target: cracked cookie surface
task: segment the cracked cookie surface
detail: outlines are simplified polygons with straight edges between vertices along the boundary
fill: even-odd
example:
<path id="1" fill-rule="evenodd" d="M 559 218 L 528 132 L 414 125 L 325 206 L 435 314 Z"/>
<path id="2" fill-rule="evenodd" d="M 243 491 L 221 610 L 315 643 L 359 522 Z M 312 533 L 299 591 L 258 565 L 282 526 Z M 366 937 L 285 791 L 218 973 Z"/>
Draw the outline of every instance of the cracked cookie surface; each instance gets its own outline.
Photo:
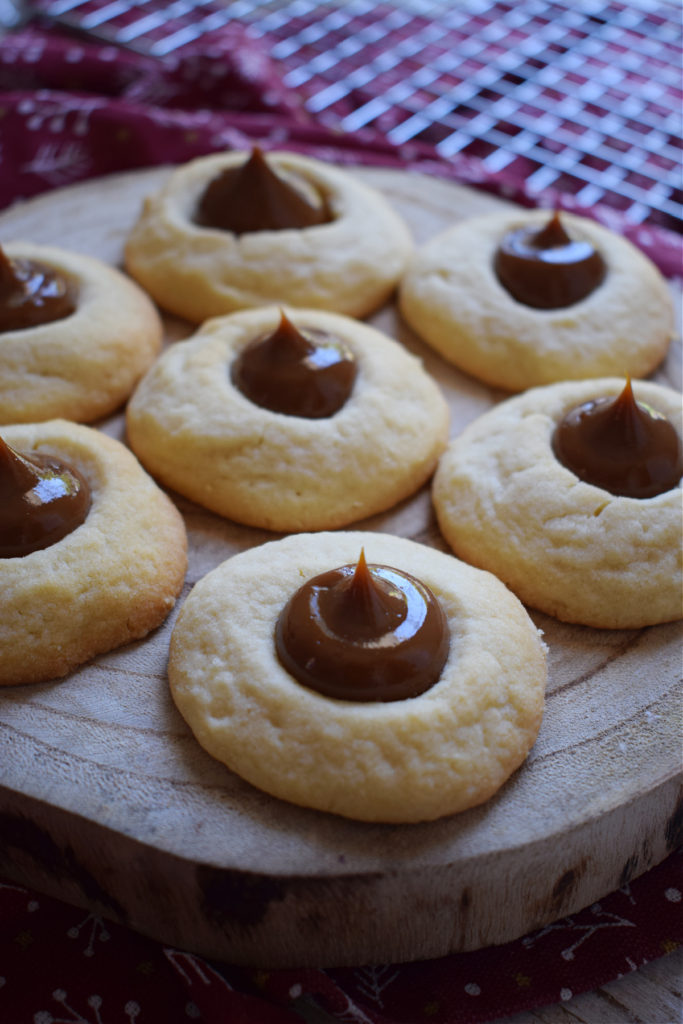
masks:
<path id="1" fill-rule="evenodd" d="M 541 725 L 546 679 L 545 649 L 538 632 L 518 600 L 497 579 L 436 550 L 403 538 L 366 531 L 295 535 L 234 556 L 201 579 L 184 604 L 172 633 L 168 675 L 174 700 L 198 740 L 209 753 L 256 786 L 285 800 L 359 820 L 393 822 L 430 820 L 471 807 L 490 798 L 525 759 Z M 327 697 L 300 684 L 282 666 L 275 653 L 275 625 L 283 606 L 307 578 L 357 560 L 362 545 L 369 563 L 389 565 L 418 577 L 432 590 L 446 613 L 451 637 L 450 653 L 437 683 L 419 696 L 403 700 L 361 703 Z"/>
<path id="2" fill-rule="evenodd" d="M 341 315 L 312 310 L 287 309 L 287 315 L 300 329 L 311 328 L 340 338 L 355 356 L 358 370 L 351 396 L 336 414 L 319 420 L 273 412 L 252 403 L 231 381 L 230 365 L 249 342 L 278 327 L 279 307 L 243 311 L 208 321 L 193 337 L 169 348 L 140 383 L 127 408 L 127 433 L 132 448 L 151 473 L 164 484 L 210 510 L 246 525 L 284 532 L 338 528 L 384 510 L 415 492 L 429 478 L 446 443 L 449 417 L 447 404 L 437 384 L 402 346 L 374 328 Z"/>
<path id="3" fill-rule="evenodd" d="M 624 238 L 590 220 L 563 213 L 562 220 L 573 238 L 590 242 L 606 262 L 605 278 L 588 296 L 569 306 L 557 309 L 536 309 L 515 300 L 498 280 L 494 268 L 495 251 L 507 233 L 528 226 L 542 227 L 548 219 L 548 210 L 496 213 L 465 220 L 426 243 L 416 254 L 402 280 L 399 295 L 400 311 L 412 328 L 450 362 L 489 385 L 514 392 L 559 381 L 629 374 L 633 377 L 646 377 L 664 358 L 674 331 L 673 303 L 665 281 L 653 263 Z"/>
<path id="4" fill-rule="evenodd" d="M 240 309 L 276 303 L 330 310 L 351 316 L 364 317 L 387 300 L 404 271 L 414 246 L 408 228 L 380 193 L 346 171 L 314 159 L 283 152 L 271 152 L 265 155 L 274 168 L 297 175 L 322 193 L 333 215 L 330 222 L 301 229 L 261 230 L 238 235 L 230 231 L 204 227 L 194 222 L 195 209 L 206 187 L 221 171 L 245 163 L 247 153 L 235 152 L 202 157 L 176 169 L 159 192 L 147 199 L 124 249 L 127 269 L 164 308 L 195 323 Z"/>
<path id="5" fill-rule="evenodd" d="M 167 617 L 183 584 L 187 562 L 185 526 L 176 508 L 122 444 L 96 430 L 60 419 L 43 423 L 11 426 L 1 430 L 6 443 L 23 454 L 53 455 L 76 468 L 89 484 L 92 504 L 84 521 L 58 542 L 20 557 L 0 558 L 0 686 L 40 681 L 63 676 L 94 656 L 146 635 Z"/>
<path id="6" fill-rule="evenodd" d="M 62 275 L 74 289 L 76 309 L 64 319 L 0 333 L 0 423 L 26 423 L 62 417 L 85 423 L 93 422 L 113 412 L 123 404 L 161 349 L 162 324 L 154 304 L 137 285 L 116 269 L 92 257 L 55 247 L 25 242 L 10 242 L 2 247 L 9 258 L 38 262 Z"/>
<path id="7" fill-rule="evenodd" d="M 526 604 L 564 621 L 604 628 L 635 628 L 681 618 L 681 486 L 647 499 L 618 496 L 583 481 L 558 461 L 552 450 L 553 430 L 569 410 L 600 397 L 620 395 L 624 379 L 611 378 L 581 382 L 568 382 L 535 389 L 505 401 L 470 424 L 447 448 L 433 480 L 433 499 L 441 531 L 458 557 L 497 574 Z M 672 389 L 646 381 L 633 382 L 634 397 L 667 417 L 681 437 L 681 396 Z"/>

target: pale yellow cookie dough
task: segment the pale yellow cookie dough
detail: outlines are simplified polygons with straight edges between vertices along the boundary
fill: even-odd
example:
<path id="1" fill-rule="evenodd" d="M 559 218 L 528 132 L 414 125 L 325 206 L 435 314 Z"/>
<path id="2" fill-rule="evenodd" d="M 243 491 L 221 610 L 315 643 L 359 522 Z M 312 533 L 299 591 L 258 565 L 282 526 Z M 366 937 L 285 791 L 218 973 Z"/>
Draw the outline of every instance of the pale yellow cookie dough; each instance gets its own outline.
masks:
<path id="1" fill-rule="evenodd" d="M 514 392 L 559 381 L 617 375 L 645 377 L 662 361 L 673 334 L 673 301 L 662 276 L 652 262 L 628 241 L 588 219 L 562 213 L 561 220 L 571 237 L 589 240 L 606 261 L 607 271 L 603 282 L 589 296 L 571 306 L 555 310 L 532 309 L 515 300 L 498 281 L 492 262 L 501 239 L 510 231 L 530 224 L 545 225 L 550 215 L 547 210 L 500 212 L 466 220 L 429 241 L 415 256 L 401 283 L 399 301 L 402 314 L 412 328 L 447 360 L 490 385 Z"/>
<path id="2" fill-rule="evenodd" d="M 356 819 L 383 822 L 418 822 L 458 812 L 489 799 L 525 759 L 541 726 L 546 678 L 545 647 L 521 603 L 496 579 L 447 555 L 403 538 L 367 532 L 291 536 L 232 557 L 197 583 L 181 610 L 171 638 L 169 676 L 173 698 L 202 747 L 254 785 L 284 800 Z M 359 703 L 328 698 L 299 684 L 279 663 L 274 646 L 274 629 L 281 609 L 304 581 L 326 570 L 357 561 L 362 545 L 369 563 L 391 565 L 422 579 L 440 601 L 450 624 L 451 648 L 439 682 L 418 697 L 390 702 Z"/>
<path id="3" fill-rule="evenodd" d="M 299 175 L 325 195 L 333 215 L 332 222 L 303 229 L 252 232 L 238 236 L 228 231 L 201 227 L 193 222 L 194 211 L 206 185 L 227 167 L 243 164 L 250 154 L 236 151 L 199 158 L 175 170 L 159 193 L 146 199 L 140 217 L 130 233 L 125 252 L 127 269 L 165 309 L 198 323 L 210 317 L 273 302 L 324 309 L 362 318 L 387 300 L 404 271 L 413 249 L 409 229 L 379 192 L 356 179 L 348 172 L 314 159 L 283 152 L 268 152 L 265 157 L 274 167 Z"/>
<path id="4" fill-rule="evenodd" d="M 96 655 L 146 635 L 168 616 L 183 585 L 186 568 L 186 532 L 180 513 L 122 444 L 94 429 L 62 420 L 2 428 L 3 440 L 21 454 L 42 453 L 55 455 L 80 471 L 91 489 L 92 505 L 83 523 L 55 544 L 22 557 L 0 558 L 0 686 L 34 682 L 60 677 Z"/>
<path id="5" fill-rule="evenodd" d="M 271 307 L 241 312 L 207 322 L 192 338 L 170 347 L 145 376 L 127 407 L 128 442 L 149 471 L 163 484 L 219 514 L 248 525 L 283 532 L 337 528 L 388 508 L 415 492 L 430 476 L 448 439 L 448 406 L 438 387 L 419 362 L 399 344 L 373 328 L 341 315 L 309 310 L 286 310 L 295 326 L 321 329 L 342 339 L 356 356 L 358 371 L 351 397 L 335 415 L 320 420 L 274 413 L 251 402 L 230 381 L 230 367 L 234 358 L 248 342 L 277 328 L 281 309 Z"/>
<path id="6" fill-rule="evenodd" d="M 553 430 L 569 410 L 603 395 L 619 395 L 625 380 L 614 378 L 583 382 L 569 382 L 536 389 L 509 399 L 477 419 L 449 444 L 434 478 L 433 499 L 442 533 L 458 556 L 497 575 L 528 605 L 565 621 L 601 628 L 635 628 L 678 619 L 682 614 L 681 538 L 682 498 L 681 486 L 645 500 L 616 496 L 582 481 L 556 460 L 551 447 Z M 681 434 L 681 398 L 674 390 L 648 382 L 633 382 L 635 398 L 665 415 Z"/>
<path id="7" fill-rule="evenodd" d="M 18 330 L 0 332 L 0 423 L 25 423 L 62 417 L 81 422 L 92 422 L 111 413 L 122 405 L 160 350 L 162 337 L 161 320 L 151 300 L 136 284 L 119 271 L 90 256 L 55 247 L 16 241 L 2 245 L 7 257 L 39 262 L 62 274 L 76 289 L 76 308 L 72 314 L 60 320 Z"/>

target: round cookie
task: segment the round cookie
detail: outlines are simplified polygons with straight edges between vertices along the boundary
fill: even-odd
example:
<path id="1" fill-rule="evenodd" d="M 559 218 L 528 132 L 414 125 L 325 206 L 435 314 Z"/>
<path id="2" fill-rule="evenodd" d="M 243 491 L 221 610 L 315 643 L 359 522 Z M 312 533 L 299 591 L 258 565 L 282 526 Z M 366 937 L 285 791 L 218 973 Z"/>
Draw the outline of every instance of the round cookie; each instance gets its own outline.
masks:
<path id="1" fill-rule="evenodd" d="M 184 524 L 175 506 L 142 469 L 136 459 L 122 444 L 91 428 L 56 419 L 46 423 L 3 427 L 2 436 L 8 445 L 23 454 L 40 453 L 55 455 L 80 471 L 90 487 L 92 503 L 85 521 L 55 544 L 20 557 L 0 558 L 0 686 L 49 680 L 64 675 L 96 655 L 146 635 L 168 616 L 183 585 L 186 568 L 186 536 Z"/>
<path id="2" fill-rule="evenodd" d="M 413 247 L 409 230 L 380 193 L 343 171 L 320 161 L 281 151 L 265 154 L 271 165 L 304 178 L 324 195 L 334 217 L 331 222 L 302 229 L 251 232 L 239 236 L 224 230 L 202 227 L 193 222 L 194 211 L 206 185 L 226 168 L 243 164 L 249 154 L 233 152 L 199 158 L 175 170 L 160 193 L 146 199 L 140 217 L 128 238 L 125 255 L 127 269 L 164 308 L 195 323 L 244 308 L 276 303 L 324 309 L 362 318 L 387 300 L 405 269 Z"/>
<path id="3" fill-rule="evenodd" d="M 142 380 L 127 407 L 128 442 L 149 471 L 165 485 L 217 513 L 244 524 L 282 532 L 337 528 L 384 510 L 416 491 L 430 476 L 447 441 L 449 416 L 446 401 L 419 361 L 396 342 L 371 327 L 340 315 L 311 310 L 286 310 L 296 327 L 318 329 L 341 338 L 355 355 L 358 369 L 351 396 L 336 414 L 320 420 L 272 412 L 251 402 L 231 383 L 230 366 L 236 355 L 252 340 L 277 328 L 281 310 L 274 307 L 245 311 L 209 321 L 191 338 L 168 348 Z"/>
<path id="4" fill-rule="evenodd" d="M 555 382 L 615 375 L 646 376 L 664 357 L 673 333 L 673 311 L 670 293 L 657 268 L 631 243 L 589 219 L 562 213 L 560 218 L 573 238 L 588 241 L 600 252 L 607 266 L 603 282 L 583 299 L 566 308 L 537 310 L 515 300 L 499 281 L 494 270 L 494 254 L 506 233 L 528 225 L 543 226 L 549 219 L 548 211 L 509 211 L 465 220 L 431 240 L 417 253 L 401 283 L 399 301 L 402 315 L 418 334 L 450 362 L 492 386 L 514 391 Z"/>
<path id="5" fill-rule="evenodd" d="M 568 382 L 535 389 L 505 401 L 473 422 L 448 447 L 434 476 L 433 499 L 441 531 L 458 557 L 498 575 L 526 604 L 561 620 L 601 628 L 636 628 L 681 618 L 681 485 L 647 500 L 618 496 L 584 482 L 557 460 L 551 447 L 553 430 L 569 410 L 604 395 L 617 396 L 624 388 L 624 380 L 612 378 L 582 382 Z M 648 382 L 633 382 L 634 397 L 667 417 L 681 435 L 681 399 L 674 390 Z"/>
<path id="6" fill-rule="evenodd" d="M 496 579 L 447 555 L 404 538 L 365 532 L 289 536 L 232 557 L 197 583 L 181 610 L 171 638 L 169 678 L 173 699 L 201 745 L 213 756 L 258 787 L 285 800 L 360 820 L 390 822 L 418 822 L 461 811 L 489 799 L 526 757 L 541 724 L 546 678 L 545 648 L 534 625 L 517 599 Z M 451 638 L 450 652 L 439 681 L 420 696 L 398 701 L 360 703 L 326 697 L 299 684 L 279 663 L 274 646 L 275 621 L 294 591 L 307 579 L 336 566 L 357 562 L 362 545 L 369 563 L 389 565 L 419 577 L 433 592 L 446 612 Z"/>
<path id="7" fill-rule="evenodd" d="M 64 276 L 76 291 L 76 307 L 73 313 L 60 320 L 20 329 L 0 332 L 0 423 L 25 423 L 62 417 L 81 422 L 92 422 L 113 412 L 127 399 L 139 379 L 160 351 L 162 336 L 161 320 L 152 302 L 135 283 L 115 269 L 92 257 L 54 247 L 16 241 L 2 246 L 9 259 L 31 260 L 42 264 Z"/>

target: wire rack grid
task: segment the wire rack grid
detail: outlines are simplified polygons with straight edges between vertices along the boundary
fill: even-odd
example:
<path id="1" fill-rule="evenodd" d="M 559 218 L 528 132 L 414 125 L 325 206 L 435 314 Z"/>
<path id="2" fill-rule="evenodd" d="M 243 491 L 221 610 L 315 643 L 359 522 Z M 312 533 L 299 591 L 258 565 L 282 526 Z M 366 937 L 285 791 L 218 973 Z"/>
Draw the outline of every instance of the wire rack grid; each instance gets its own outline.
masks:
<path id="1" fill-rule="evenodd" d="M 41 16 L 70 29 L 162 59 L 212 35 L 231 22 L 240 22 L 264 44 L 282 72 L 284 83 L 302 97 L 306 108 L 315 121 L 338 130 L 378 136 L 412 152 L 447 159 L 472 156 L 480 160 L 486 173 L 499 174 L 506 170 L 524 180 L 527 194 L 540 199 L 549 188 L 572 194 L 579 206 L 607 205 L 619 210 L 629 223 L 656 225 L 683 232 L 682 111 L 682 24 L 680 3 L 663 0 L 502 0 L 405 0 L 380 4 L 364 0 L 320 2 L 313 0 L 238 0 L 221 3 L 214 0 L 44 0 L 37 7 Z"/>

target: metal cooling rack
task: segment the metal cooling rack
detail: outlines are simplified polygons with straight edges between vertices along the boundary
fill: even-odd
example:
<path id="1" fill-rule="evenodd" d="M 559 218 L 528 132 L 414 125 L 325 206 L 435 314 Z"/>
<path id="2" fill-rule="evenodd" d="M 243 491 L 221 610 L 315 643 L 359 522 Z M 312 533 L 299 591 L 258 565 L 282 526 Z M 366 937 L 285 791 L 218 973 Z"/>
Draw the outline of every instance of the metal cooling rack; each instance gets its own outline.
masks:
<path id="1" fill-rule="evenodd" d="M 680 3 L 657 0 L 614 2 L 607 0 L 486 0 L 404 0 L 391 3 L 252 0 L 218 3 L 213 0 L 86 0 L 45 0 L 33 6 L 46 18 L 71 29 L 153 56 L 165 57 L 237 20 L 260 38 L 282 70 L 285 83 L 302 96 L 311 115 L 320 122 L 349 132 L 376 133 L 416 155 L 476 156 L 490 175 L 507 169 L 523 180 L 532 197 L 550 188 L 572 193 L 580 205 L 604 204 L 617 208 L 633 224 L 655 224 L 683 232 L 682 118 L 682 24 Z"/>

